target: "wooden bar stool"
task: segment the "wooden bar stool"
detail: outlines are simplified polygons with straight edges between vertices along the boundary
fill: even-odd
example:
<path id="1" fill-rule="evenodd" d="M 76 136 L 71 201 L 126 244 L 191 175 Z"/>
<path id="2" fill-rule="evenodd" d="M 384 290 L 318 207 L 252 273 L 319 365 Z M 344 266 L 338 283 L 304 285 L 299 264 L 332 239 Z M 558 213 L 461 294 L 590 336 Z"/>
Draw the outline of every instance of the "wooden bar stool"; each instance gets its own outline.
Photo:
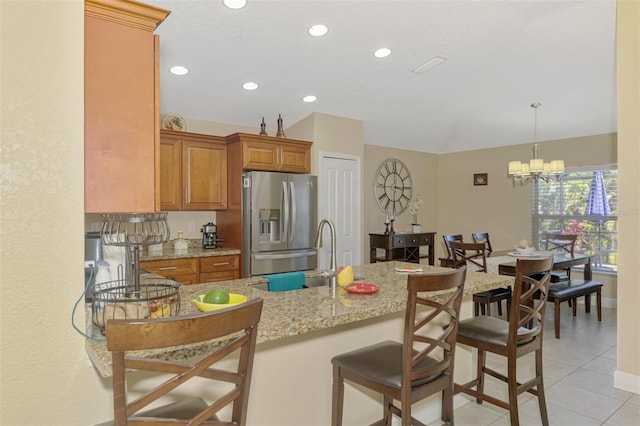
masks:
<path id="1" fill-rule="evenodd" d="M 515 426 L 519 424 L 518 403 L 518 395 L 524 392 L 529 392 L 537 397 L 543 425 L 549 426 L 544 389 L 542 362 L 542 351 L 545 311 L 549 290 L 550 275 L 554 257 L 539 259 L 517 259 L 516 270 L 510 316 L 508 321 L 488 316 L 479 316 L 459 322 L 458 343 L 477 348 L 477 377 L 466 384 L 455 384 L 455 392 L 461 392 L 475 397 L 478 405 L 485 401 L 508 410 L 510 414 L 510 423 Z M 517 382 L 517 359 L 532 352 L 535 354 L 535 376 L 524 383 Z M 508 400 L 505 401 L 484 393 L 484 374 L 490 375 L 507 384 Z M 506 375 L 486 366 L 486 351 L 507 357 L 507 371 Z M 538 292 L 540 299 L 535 299 Z"/>
<path id="2" fill-rule="evenodd" d="M 342 425 L 344 386 L 345 379 L 383 394 L 383 419 L 374 424 L 391 426 L 392 414 L 402 417 L 402 426 L 425 425 L 411 416 L 412 403 L 442 391 L 442 409 L 441 416 L 443 421 L 453 423 L 453 375 L 456 338 L 466 267 L 438 274 L 420 275 L 410 275 L 407 282 L 408 296 L 404 327 L 404 342 L 387 341 L 339 355 L 332 359 L 333 369 L 332 426 Z M 447 291 L 446 295 L 435 297 L 428 293 Z M 434 319 L 438 325 L 427 327 Z M 394 400 L 400 401 L 400 408 L 393 404 Z"/>
<path id="3" fill-rule="evenodd" d="M 113 356 L 113 378 L 114 420 L 101 425 L 154 424 L 205 424 L 246 425 L 246 415 L 257 333 L 257 328 L 261 315 L 263 299 L 254 299 L 239 305 L 216 311 L 186 316 L 168 317 L 157 319 L 108 320 L 106 324 L 107 346 Z M 213 339 L 221 339 L 219 347 L 193 364 L 137 356 L 134 351 L 139 351 L 200 343 Z M 126 382 L 127 376 L 132 370 L 153 372 L 170 376 L 160 384 L 129 403 Z M 183 398 L 187 389 L 180 385 L 198 377 L 224 384 L 217 400 L 210 404 L 200 397 Z M 184 400 L 145 411 L 139 411 L 176 389 L 180 390 L 174 394 Z M 230 421 L 218 421 L 218 412 L 231 404 Z M 227 355 L 239 352 L 238 361 Z"/>

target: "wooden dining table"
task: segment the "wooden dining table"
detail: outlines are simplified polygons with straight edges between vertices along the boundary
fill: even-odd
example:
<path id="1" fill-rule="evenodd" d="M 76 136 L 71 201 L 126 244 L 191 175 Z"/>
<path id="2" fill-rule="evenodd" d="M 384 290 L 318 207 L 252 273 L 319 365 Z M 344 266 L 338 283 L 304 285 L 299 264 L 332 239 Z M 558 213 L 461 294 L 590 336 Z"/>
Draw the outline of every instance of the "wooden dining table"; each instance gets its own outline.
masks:
<path id="1" fill-rule="evenodd" d="M 516 265 L 517 258 L 526 259 L 531 259 L 543 257 L 545 255 L 535 256 L 519 256 L 513 255 L 513 250 L 503 250 L 490 253 L 487 257 L 487 266 L 488 272 L 497 273 L 503 275 L 515 275 Z M 564 269 L 580 265 L 584 265 L 584 280 L 592 280 L 591 259 L 593 256 L 581 253 L 574 253 L 574 255 L 552 252 L 554 258 L 553 265 L 554 270 Z"/>

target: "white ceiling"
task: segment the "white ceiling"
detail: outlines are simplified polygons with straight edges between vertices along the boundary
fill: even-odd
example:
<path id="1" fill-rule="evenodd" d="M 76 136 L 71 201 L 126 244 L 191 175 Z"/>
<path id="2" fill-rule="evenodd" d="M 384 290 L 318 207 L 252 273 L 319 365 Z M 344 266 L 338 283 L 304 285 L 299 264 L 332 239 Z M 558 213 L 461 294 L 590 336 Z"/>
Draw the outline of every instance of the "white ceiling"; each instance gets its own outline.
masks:
<path id="1" fill-rule="evenodd" d="M 556 0 L 376 1 L 248 0 L 248 6 L 239 10 L 226 9 L 220 0 L 142 0 L 173 11 L 156 31 L 161 36 L 161 113 L 176 113 L 188 118 L 258 127 L 264 115 L 269 133 L 274 135 L 278 113 L 282 115 L 286 128 L 315 111 L 364 121 L 365 143 L 435 153 L 444 153 L 533 142 L 534 111 L 529 104 L 539 101 L 537 141 L 616 132 L 615 35 L 615 0 L 567 1 Z M 423 75 L 410 71 L 435 55 L 447 56 L 448 61 Z M 330 27 L 325 37 L 310 37 L 306 29 L 319 22 Z M 169 74 L 167 68 L 179 64 L 191 69 L 183 78 Z M 384 60 L 373 57 L 373 50 L 389 46 L 394 52 Z M 261 87 L 249 93 L 240 87 L 247 81 L 256 81 Z M 309 93 L 318 96 L 316 103 L 302 103 L 301 98 Z"/>

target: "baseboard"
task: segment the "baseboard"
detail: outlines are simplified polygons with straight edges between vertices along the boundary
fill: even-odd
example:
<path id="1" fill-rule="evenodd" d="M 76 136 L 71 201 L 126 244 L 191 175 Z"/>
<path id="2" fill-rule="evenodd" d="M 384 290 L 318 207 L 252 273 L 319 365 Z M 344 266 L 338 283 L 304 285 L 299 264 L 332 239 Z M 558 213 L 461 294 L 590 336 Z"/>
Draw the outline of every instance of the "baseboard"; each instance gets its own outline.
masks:
<path id="1" fill-rule="evenodd" d="M 617 370 L 616 370 L 614 374 L 614 387 L 625 391 L 632 392 L 636 394 L 640 394 L 640 376 L 634 375 Z"/>

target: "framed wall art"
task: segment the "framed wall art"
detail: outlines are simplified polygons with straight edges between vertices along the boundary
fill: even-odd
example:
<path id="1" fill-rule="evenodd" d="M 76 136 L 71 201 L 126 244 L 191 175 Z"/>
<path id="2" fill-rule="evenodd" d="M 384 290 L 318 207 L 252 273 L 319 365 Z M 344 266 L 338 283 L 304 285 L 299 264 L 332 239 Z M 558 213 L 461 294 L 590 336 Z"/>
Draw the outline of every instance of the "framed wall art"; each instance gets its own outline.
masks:
<path id="1" fill-rule="evenodd" d="M 484 185 L 488 185 L 488 174 L 486 173 L 477 173 L 473 175 L 473 182 L 474 186 Z"/>

